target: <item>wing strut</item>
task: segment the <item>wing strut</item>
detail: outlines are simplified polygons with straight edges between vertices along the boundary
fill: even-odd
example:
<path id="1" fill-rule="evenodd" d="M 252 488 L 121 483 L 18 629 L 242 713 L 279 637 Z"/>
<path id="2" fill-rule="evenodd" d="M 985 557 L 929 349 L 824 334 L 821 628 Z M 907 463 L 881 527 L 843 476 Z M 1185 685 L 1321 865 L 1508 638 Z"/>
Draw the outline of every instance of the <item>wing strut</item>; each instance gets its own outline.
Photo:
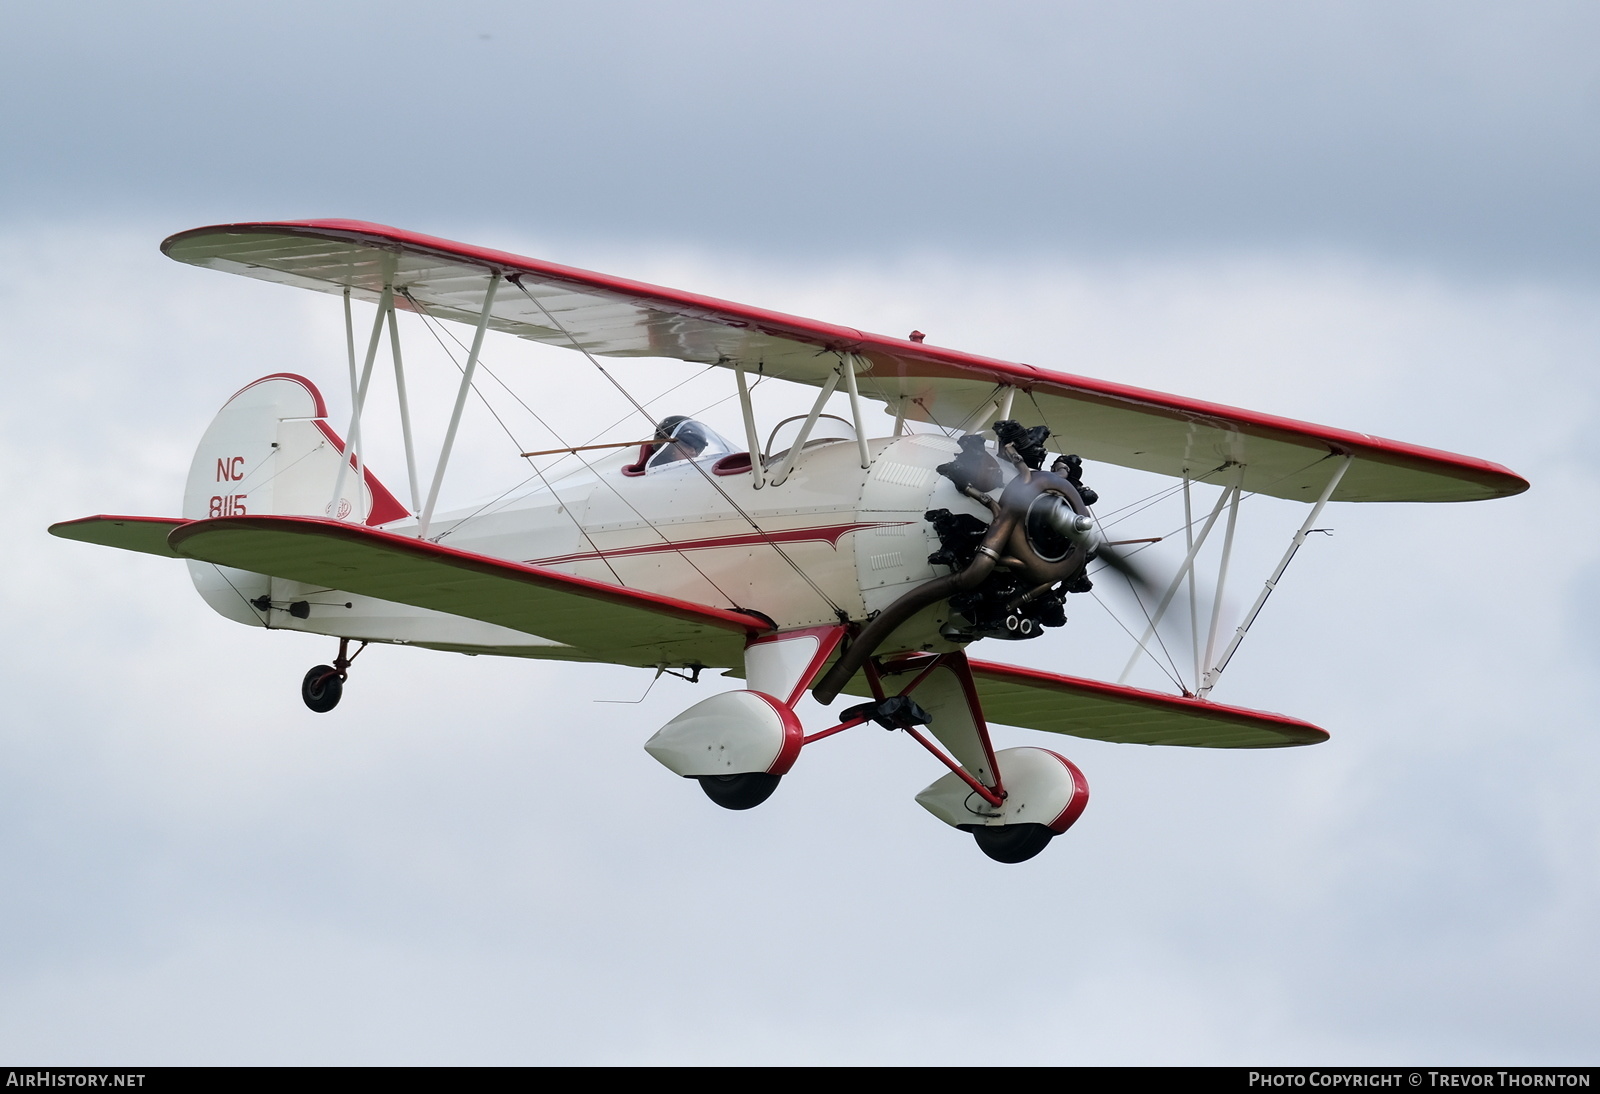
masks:
<path id="1" fill-rule="evenodd" d="M 866 431 L 863 424 L 856 375 L 856 367 L 859 359 L 854 353 L 843 355 L 841 362 L 841 369 L 846 383 L 859 452 L 862 470 L 870 468 L 871 463 Z"/>
<path id="2" fill-rule="evenodd" d="M 992 412 L 993 416 L 989 421 L 1009 419 L 1016 387 L 1009 385 L 999 385 L 956 429 L 956 434 L 964 434 L 974 431 L 981 431 L 987 427 L 985 420 Z"/>
<path id="3" fill-rule="evenodd" d="M 1124 685 L 1138 663 L 1141 654 L 1148 652 L 1147 647 L 1184 579 L 1192 570 L 1195 560 L 1229 499 L 1237 495 L 1243 472 L 1243 465 L 1236 465 L 1235 481 L 1222 491 L 1199 534 L 1195 539 L 1182 565 L 1163 595 L 1144 632 L 1118 680 L 1119 685 Z"/>
<path id="4" fill-rule="evenodd" d="M 461 418 L 478 362 L 484 337 L 491 315 L 496 291 L 501 280 L 501 273 L 497 270 L 491 274 L 482 308 L 466 363 L 430 490 L 419 521 L 417 536 L 420 540 L 426 537 Z"/>
<path id="5" fill-rule="evenodd" d="M 756 490 L 762 489 L 766 483 L 765 468 L 758 433 L 755 422 L 753 405 L 746 376 L 745 366 L 742 361 L 736 365 L 735 375 L 752 472 L 752 487 Z"/>
<path id="6" fill-rule="evenodd" d="M 842 376 L 843 365 L 833 371 L 824 384 L 800 431 L 779 468 L 770 478 L 770 485 L 774 487 L 781 486 L 791 472 L 819 417 L 824 406 L 835 390 Z"/>
<path id="7" fill-rule="evenodd" d="M 1216 585 L 1210 612 L 1207 643 L 1205 648 L 1204 663 L 1210 666 L 1215 648 L 1220 617 L 1224 601 L 1224 594 L 1230 564 L 1241 497 L 1242 472 L 1236 480 L 1233 488 Z M 1191 570 L 1191 592 L 1193 588 L 1193 571 Z M 1201 680 L 1197 675 L 1197 687 Z"/>
<path id="8" fill-rule="evenodd" d="M 406 458 L 411 500 L 411 513 L 419 513 L 421 506 L 421 501 L 408 399 L 395 309 L 391 295 L 387 316 L 388 328 L 394 366 L 400 419 Z"/>
<path id="9" fill-rule="evenodd" d="M 1193 668 L 1193 679 L 1198 683 L 1201 677 L 1201 653 L 1199 641 L 1196 580 L 1194 570 L 1191 566 L 1187 581 Z M 1194 549 L 1193 535 L 1194 531 L 1190 468 L 1186 465 L 1183 470 L 1183 484 L 1182 493 L 1184 508 L 1184 521 L 1186 540 L 1186 552 Z"/>
<path id="10" fill-rule="evenodd" d="M 339 519 L 339 504 L 350 463 L 354 463 L 358 483 L 361 479 L 364 458 L 362 424 L 362 414 L 380 339 L 383 331 L 385 314 L 392 308 L 393 292 L 392 275 L 386 276 L 376 312 L 362 369 L 358 380 L 354 354 L 353 333 L 349 291 L 344 292 L 344 297 L 349 373 L 351 386 L 352 414 L 347 434 L 348 440 L 346 446 L 351 458 L 341 461 L 328 511 L 335 519 Z"/>
<path id="11" fill-rule="evenodd" d="M 1263 588 L 1214 667 L 1208 669 L 1198 689 L 1198 697 L 1203 699 L 1207 697 L 1244 638 L 1298 550 L 1302 546 L 1323 509 L 1346 472 L 1354 461 L 1354 456 L 1344 456 L 1303 523 L 1291 541 L 1289 547 Z M 1215 634 L 1215 617 L 1213 617 L 1212 629 L 1213 641 Z"/>

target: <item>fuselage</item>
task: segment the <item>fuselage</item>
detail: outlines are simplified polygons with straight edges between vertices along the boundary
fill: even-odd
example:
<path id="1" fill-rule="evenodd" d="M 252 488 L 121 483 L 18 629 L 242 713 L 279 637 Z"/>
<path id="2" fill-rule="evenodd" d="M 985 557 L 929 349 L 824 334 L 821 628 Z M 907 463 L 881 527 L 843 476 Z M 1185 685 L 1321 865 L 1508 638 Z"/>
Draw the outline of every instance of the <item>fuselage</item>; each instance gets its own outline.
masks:
<path id="1" fill-rule="evenodd" d="M 855 440 L 813 441 L 799 456 L 787 480 L 757 489 L 747 461 L 720 455 L 640 471 L 633 449 L 585 462 L 572 455 L 547 471 L 537 489 L 435 517 L 426 537 L 447 546 L 697 603 L 756 612 L 784 630 L 868 619 L 913 586 L 944 572 L 927 561 L 940 544 L 924 514 L 933 508 L 989 515 L 934 470 L 957 453 L 957 443 L 941 434 L 915 434 L 869 441 L 870 466 L 865 469 Z M 271 577 L 268 611 L 241 606 L 239 574 L 220 584 L 196 563 L 196 583 L 216 609 L 243 623 L 373 641 L 406 643 L 469 652 L 558 659 L 579 654 L 533 633 Z M 942 603 L 909 622 L 883 652 L 954 648 L 939 633 L 950 612 Z M 381 526 L 396 535 L 416 534 L 417 520 L 406 518 Z"/>

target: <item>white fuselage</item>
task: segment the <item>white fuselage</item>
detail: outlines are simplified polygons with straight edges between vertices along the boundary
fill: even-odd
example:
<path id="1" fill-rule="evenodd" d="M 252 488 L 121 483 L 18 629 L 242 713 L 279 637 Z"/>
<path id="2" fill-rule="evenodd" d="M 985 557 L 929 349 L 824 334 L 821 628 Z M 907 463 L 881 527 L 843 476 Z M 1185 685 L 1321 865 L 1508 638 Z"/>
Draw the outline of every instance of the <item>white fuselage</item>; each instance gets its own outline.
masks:
<path id="1" fill-rule="evenodd" d="M 573 467 L 578 457 L 569 457 L 546 475 L 548 485 L 507 500 L 436 517 L 427 537 L 447 546 L 701 604 L 760 612 L 782 630 L 864 620 L 913 586 L 940 574 L 926 559 L 940 545 L 923 513 L 939 507 L 987 518 L 987 513 L 934 470 L 958 452 L 955 441 L 934 433 L 870 441 L 871 467 L 863 469 L 855 441 L 812 442 L 782 485 L 755 488 L 750 471 L 714 475 L 716 460 L 684 461 L 630 476 L 622 471 L 638 458 L 633 449 Z M 272 610 L 263 612 L 241 605 L 243 576 L 231 571 L 225 589 L 202 573 L 209 564 L 195 564 L 197 584 L 215 608 L 242 623 L 367 640 L 516 656 L 560 658 L 577 654 L 556 642 L 500 626 L 278 578 L 269 579 Z M 938 636 L 950 609 L 941 603 L 900 629 L 892 651 L 953 648 Z M 415 519 L 384 524 L 383 530 L 402 535 L 417 531 Z"/>

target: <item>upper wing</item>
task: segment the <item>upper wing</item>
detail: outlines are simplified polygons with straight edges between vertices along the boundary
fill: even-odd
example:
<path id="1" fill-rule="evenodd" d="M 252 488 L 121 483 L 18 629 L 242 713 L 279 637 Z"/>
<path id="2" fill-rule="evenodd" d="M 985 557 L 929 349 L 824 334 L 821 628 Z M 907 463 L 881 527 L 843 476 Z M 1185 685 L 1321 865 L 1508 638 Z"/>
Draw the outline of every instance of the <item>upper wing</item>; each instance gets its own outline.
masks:
<path id="1" fill-rule="evenodd" d="M 249 516 L 193 521 L 171 532 L 170 545 L 182 556 L 484 621 L 547 638 L 593 653 L 599 661 L 643 666 L 696 663 L 719 667 L 740 665 L 746 637 L 770 629 L 764 622 L 743 614 L 569 576 L 514 562 L 452 549 L 412 538 L 319 518 L 276 516 Z"/>
<path id="2" fill-rule="evenodd" d="M 1067 448 L 1087 458 L 1170 475 L 1203 475 L 1228 462 L 1245 465 L 1244 490 L 1298 500 L 1314 499 L 1331 474 L 1320 462 L 1332 453 L 1356 457 L 1332 498 L 1344 501 L 1463 501 L 1511 495 L 1527 489 L 1527 481 L 1498 464 L 1409 444 L 916 343 L 358 221 L 317 221 L 223 225 L 182 232 L 164 241 L 163 252 L 180 261 L 292 285 L 376 300 L 387 278 L 394 278 L 398 306 L 476 323 L 492 271 L 502 274 L 515 288 L 496 293 L 490 326 L 535 341 L 615 356 L 665 357 L 731 366 L 740 363 L 774 377 L 814 385 L 824 383 L 845 353 L 857 355 L 860 388 L 916 419 L 956 426 L 991 402 L 1002 385 L 1027 394 L 1013 405 L 1013 415 L 1043 421 Z"/>
<path id="3" fill-rule="evenodd" d="M 1328 732 L 1307 722 L 1277 714 L 1224 706 L 1208 701 L 1171 696 L 1113 684 L 974 660 L 970 664 L 985 718 L 992 722 L 1111 742 L 1218 748 L 1267 748 L 1320 743 L 1328 738 Z"/>
<path id="4" fill-rule="evenodd" d="M 126 550 L 174 558 L 182 557 L 169 545 L 168 536 L 172 531 L 188 522 L 180 518 L 108 515 L 97 515 L 50 525 L 48 532 L 60 538 L 114 547 Z"/>

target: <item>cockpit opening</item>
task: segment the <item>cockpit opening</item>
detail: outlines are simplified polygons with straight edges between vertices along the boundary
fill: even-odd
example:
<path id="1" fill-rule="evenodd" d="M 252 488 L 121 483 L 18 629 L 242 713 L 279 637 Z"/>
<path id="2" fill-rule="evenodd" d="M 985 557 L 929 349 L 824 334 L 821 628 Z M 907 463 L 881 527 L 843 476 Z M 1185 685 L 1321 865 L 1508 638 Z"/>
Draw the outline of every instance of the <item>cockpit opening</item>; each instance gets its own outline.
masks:
<path id="1" fill-rule="evenodd" d="M 655 473 L 692 462 L 715 461 L 734 453 L 733 446 L 722 436 L 703 422 L 681 415 L 674 415 L 662 420 L 657 427 L 654 440 L 641 448 L 640 457 L 636 463 L 623 469 L 624 474 L 632 476 Z"/>
<path id="2" fill-rule="evenodd" d="M 856 433 L 853 423 L 837 415 L 824 413 L 819 415 L 806 442 L 806 448 L 842 441 L 855 441 Z M 774 464 L 785 456 L 799 435 L 808 416 L 803 414 L 793 416 L 780 421 L 773 429 L 767 441 L 765 459 L 768 464 Z"/>

